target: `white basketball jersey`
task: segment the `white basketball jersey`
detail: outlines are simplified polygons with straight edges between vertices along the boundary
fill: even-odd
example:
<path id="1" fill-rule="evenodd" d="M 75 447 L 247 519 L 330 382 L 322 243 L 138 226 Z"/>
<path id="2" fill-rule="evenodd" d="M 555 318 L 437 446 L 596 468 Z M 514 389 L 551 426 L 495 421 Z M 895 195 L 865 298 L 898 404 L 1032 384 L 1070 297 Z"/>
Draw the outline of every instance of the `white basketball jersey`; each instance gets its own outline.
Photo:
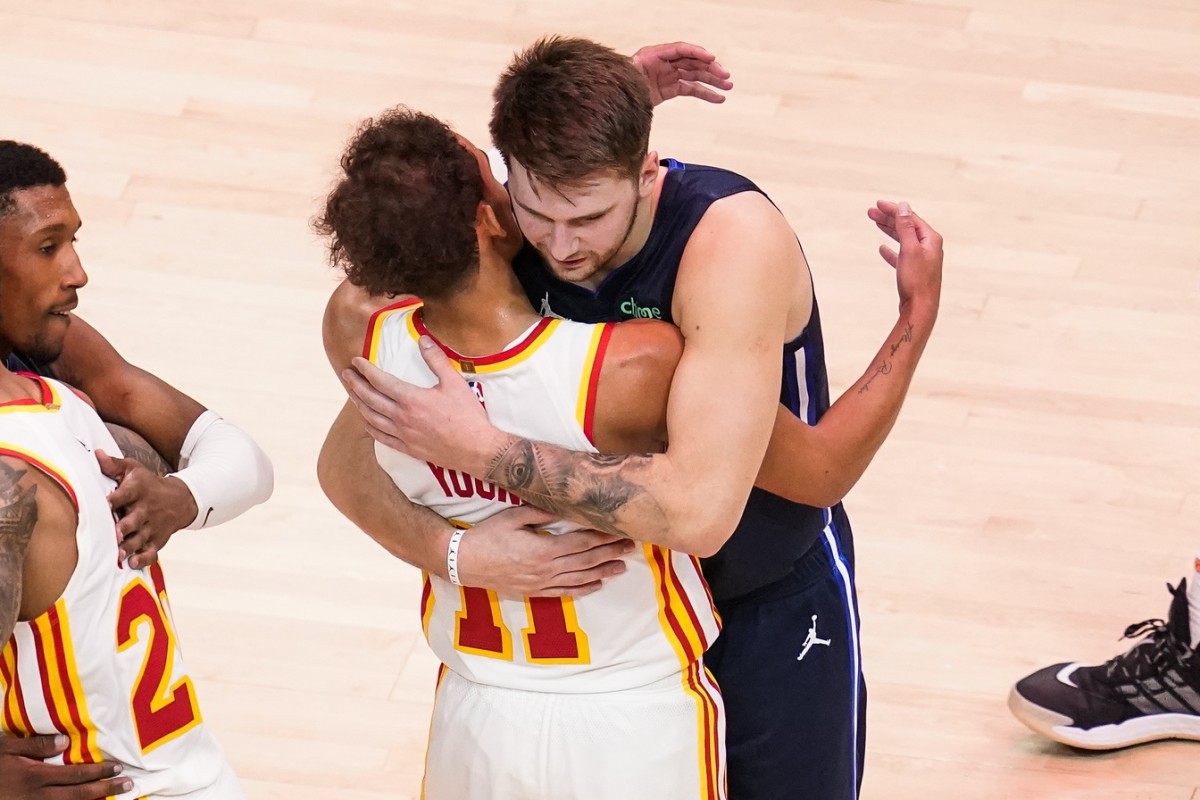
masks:
<path id="1" fill-rule="evenodd" d="M 500 596 L 482 588 L 459 587 L 427 574 L 421 605 L 424 631 L 433 651 L 450 668 L 476 683 L 543 692 L 602 692 L 639 687 L 677 673 L 698 660 L 719 631 L 719 624 L 696 558 L 645 543 L 626 559 L 627 572 L 605 582 L 603 589 L 579 599 Z M 493 424 L 506 432 L 580 451 L 597 452 L 590 440 L 596 385 L 612 325 L 591 325 L 544 318 L 501 352 L 487 357 L 463 357 L 442 346 L 475 391 Z M 470 527 L 500 511 L 521 504 L 521 499 L 487 481 L 414 459 L 378 444 L 375 450 L 380 463 L 407 497 L 461 526 Z M 437 382 L 419 352 L 418 339 L 424 333 L 417 301 L 405 301 L 378 312 L 372 319 L 363 355 L 383 369 L 421 387 Z M 551 527 L 560 534 L 580 526 L 561 523 Z"/>
<path id="2" fill-rule="evenodd" d="M 22 401 L 0 405 L 0 454 L 17 458 L 56 481 L 77 509 L 77 564 L 60 599 L 43 615 L 18 625 L 0 655 L 0 688 L 3 692 L 0 722 L 5 735 L 66 734 L 71 747 L 53 763 L 81 764 L 110 760 L 124 764 L 123 775 L 132 778 L 136 789 L 122 798 L 186 795 L 213 786 L 227 767 L 221 751 L 202 720 L 194 686 L 185 671 L 168 606 L 161 568 L 134 570 L 120 563 L 114 519 L 106 498 L 116 484 L 100 472 L 94 450 L 116 455 L 121 451 L 96 413 L 64 384 L 42 380 L 42 402 Z"/>

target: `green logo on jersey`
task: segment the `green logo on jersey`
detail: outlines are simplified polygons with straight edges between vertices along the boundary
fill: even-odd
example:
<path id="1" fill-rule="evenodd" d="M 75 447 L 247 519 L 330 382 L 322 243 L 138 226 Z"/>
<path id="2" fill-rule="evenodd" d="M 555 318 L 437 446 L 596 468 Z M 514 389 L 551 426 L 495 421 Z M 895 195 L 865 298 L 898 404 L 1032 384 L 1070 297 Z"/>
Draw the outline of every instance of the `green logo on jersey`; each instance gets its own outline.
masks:
<path id="1" fill-rule="evenodd" d="M 620 304 L 620 312 L 632 318 L 646 318 L 661 319 L 662 317 L 660 309 L 652 307 L 642 307 L 638 305 L 636 300 L 632 297 Z"/>

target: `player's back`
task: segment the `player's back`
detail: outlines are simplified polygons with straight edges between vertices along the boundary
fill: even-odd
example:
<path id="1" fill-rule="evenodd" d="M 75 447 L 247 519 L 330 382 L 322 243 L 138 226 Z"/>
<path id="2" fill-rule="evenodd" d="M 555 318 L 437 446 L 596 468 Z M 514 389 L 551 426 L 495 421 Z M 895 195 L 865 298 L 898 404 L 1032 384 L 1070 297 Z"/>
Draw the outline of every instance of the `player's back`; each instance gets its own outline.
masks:
<path id="1" fill-rule="evenodd" d="M 475 682 L 517 689 L 556 692 L 614 691 L 642 686 L 680 672 L 698 659 L 715 637 L 719 626 L 696 558 L 644 543 L 626 560 L 627 572 L 606 581 L 603 589 L 578 599 L 507 597 L 479 588 L 459 587 L 435 576 L 427 576 L 421 604 L 424 628 L 433 651 L 453 670 Z M 543 319 L 495 356 L 467 359 L 447 350 L 499 429 L 574 450 L 598 452 L 592 441 L 598 380 L 613 327 Z M 410 499 L 467 528 L 506 508 L 521 504 L 520 498 L 481 479 L 416 460 L 385 447 L 375 447 L 380 463 Z M 387 371 L 422 387 L 436 383 L 420 354 L 417 339 L 424 332 L 416 303 L 400 303 L 375 315 L 364 355 Z M 565 523 L 552 526 L 556 534 L 575 528 Z"/>
<path id="2" fill-rule="evenodd" d="M 19 622 L 0 655 L 0 725 L 7 736 L 65 733 L 70 739 L 70 747 L 57 761 L 79 764 L 110 760 L 124 764 L 123 774 L 136 782 L 132 797 L 236 798 L 241 796 L 222 753 L 203 722 L 194 687 L 183 666 L 160 567 L 132 570 L 120 561 L 116 529 L 106 496 L 115 484 L 100 472 L 94 450 L 115 454 L 121 451 L 95 412 L 62 383 L 41 379 L 42 402 L 19 402 L 0 405 L 0 454 L 23 461 L 52 480 L 68 497 L 77 517 L 75 538 L 78 554 L 76 565 L 59 599 L 37 618 Z"/>

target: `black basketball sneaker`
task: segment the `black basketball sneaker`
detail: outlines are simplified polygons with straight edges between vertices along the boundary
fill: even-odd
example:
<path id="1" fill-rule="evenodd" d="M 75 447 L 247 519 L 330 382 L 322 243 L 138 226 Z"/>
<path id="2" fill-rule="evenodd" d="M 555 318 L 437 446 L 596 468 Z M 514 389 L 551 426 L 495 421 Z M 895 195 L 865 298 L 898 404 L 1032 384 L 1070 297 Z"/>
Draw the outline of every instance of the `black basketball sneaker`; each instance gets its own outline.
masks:
<path id="1" fill-rule="evenodd" d="M 1190 645 L 1189 612 L 1185 580 L 1177 587 L 1168 586 L 1173 596 L 1167 620 L 1152 619 L 1127 627 L 1123 638 L 1144 637 L 1124 653 L 1096 667 L 1069 662 L 1046 667 L 1020 680 L 1011 690 L 1008 707 L 1018 719 L 1034 731 L 1056 741 L 1079 748 L 1105 750 L 1163 739 L 1186 739 L 1200 741 L 1200 655 Z"/>

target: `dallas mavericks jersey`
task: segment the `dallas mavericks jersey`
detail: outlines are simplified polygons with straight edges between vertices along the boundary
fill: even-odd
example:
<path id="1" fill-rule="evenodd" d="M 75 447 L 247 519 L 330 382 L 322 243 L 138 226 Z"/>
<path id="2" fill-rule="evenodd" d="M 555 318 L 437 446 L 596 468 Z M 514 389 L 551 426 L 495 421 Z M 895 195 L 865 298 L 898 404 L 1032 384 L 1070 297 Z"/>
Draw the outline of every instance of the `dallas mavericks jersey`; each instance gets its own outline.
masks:
<path id="1" fill-rule="evenodd" d="M 134 571 L 120 563 L 113 515 L 106 499 L 115 484 L 100 472 L 94 450 L 117 454 L 121 451 L 95 412 L 62 383 L 41 379 L 42 399 L 0 404 L 0 454 L 20 459 L 52 479 L 70 499 L 77 513 L 77 564 L 60 599 L 40 617 L 19 623 L 0 655 L 0 722 L 4 735 L 64 734 L 70 738 L 69 749 L 52 763 L 81 764 L 110 760 L 120 762 L 136 787 L 125 798 L 185 795 L 212 786 L 226 767 L 224 756 L 202 720 L 194 687 L 183 666 L 159 566 Z"/>
<path id="2" fill-rule="evenodd" d="M 568 693 L 613 691 L 638 687 L 678 674 L 696 661 L 718 633 L 718 623 L 696 558 L 652 545 L 645 545 L 626 558 L 627 572 L 606 581 L 603 589 L 581 598 L 534 598 L 503 596 L 480 588 L 456 586 L 436 576 L 426 576 L 421 603 L 423 627 L 432 650 L 447 667 L 477 683 L 522 690 Z M 498 354 L 480 358 L 464 357 L 442 346 L 471 385 L 493 424 L 507 432 L 579 451 L 597 452 L 591 438 L 596 386 L 611 326 L 582 324 L 544 318 Z M 461 527 L 469 527 L 502 510 L 522 504 L 522 499 L 484 480 L 412 458 L 377 444 L 377 460 L 411 501 L 427 507 Z M 376 313 L 371 322 L 363 355 L 389 373 L 427 388 L 437 382 L 420 355 L 417 338 L 427 333 L 420 319 L 420 302 L 407 300 Z M 579 527 L 562 523 L 550 527 L 555 534 Z"/>
<path id="3" fill-rule="evenodd" d="M 640 252 L 609 274 L 595 290 L 557 279 L 532 246 L 526 244 L 513 266 L 531 302 L 542 315 L 589 322 L 621 320 L 638 317 L 672 321 L 672 297 L 683 251 L 694 229 L 712 202 L 741 192 L 762 190 L 744 177 L 722 169 L 682 163 L 669 159 L 661 162 L 667 169 L 649 238 Z M 703 561 L 704 573 L 717 601 L 732 599 L 778 580 L 790 571 L 794 562 L 819 540 L 827 523 L 826 510 L 795 503 L 754 487 L 744 513 L 730 540 L 716 555 Z M 800 335 L 782 347 L 783 369 L 780 402 L 808 424 L 815 424 L 830 405 L 819 314 L 814 298 L 812 316 Z M 848 550 L 850 529 L 840 504 L 829 511 Z M 729 264 L 730 280 L 737 280 L 737 264 Z"/>

